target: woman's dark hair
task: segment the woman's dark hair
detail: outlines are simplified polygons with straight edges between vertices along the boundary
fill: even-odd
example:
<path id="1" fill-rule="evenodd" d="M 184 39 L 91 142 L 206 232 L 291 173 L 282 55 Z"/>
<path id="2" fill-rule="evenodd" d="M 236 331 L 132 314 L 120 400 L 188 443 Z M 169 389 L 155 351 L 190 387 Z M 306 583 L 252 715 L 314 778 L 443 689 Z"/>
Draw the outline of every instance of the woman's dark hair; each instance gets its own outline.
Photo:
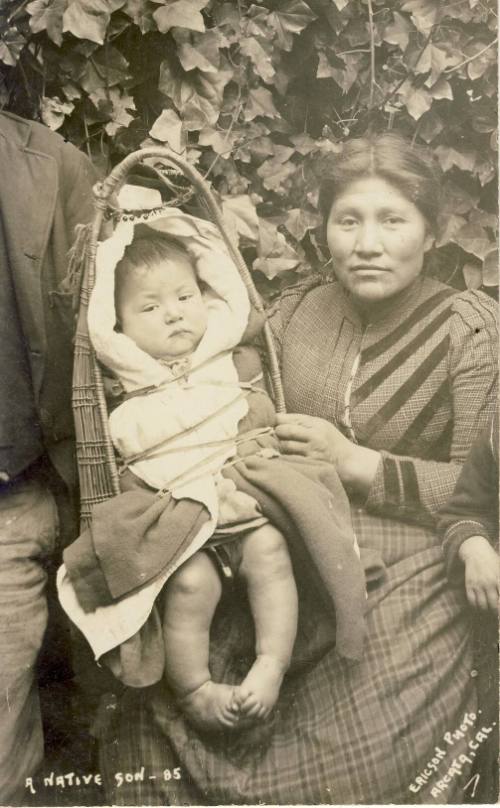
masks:
<path id="1" fill-rule="evenodd" d="M 351 183 L 370 177 L 379 177 L 392 185 L 418 208 L 426 220 L 432 233 L 437 233 L 440 209 L 441 173 L 439 166 L 430 151 L 423 147 L 413 144 L 402 136 L 394 133 L 386 133 L 345 141 L 342 152 L 330 158 L 323 167 L 323 179 L 320 187 L 319 206 L 326 225 L 333 202 Z"/>

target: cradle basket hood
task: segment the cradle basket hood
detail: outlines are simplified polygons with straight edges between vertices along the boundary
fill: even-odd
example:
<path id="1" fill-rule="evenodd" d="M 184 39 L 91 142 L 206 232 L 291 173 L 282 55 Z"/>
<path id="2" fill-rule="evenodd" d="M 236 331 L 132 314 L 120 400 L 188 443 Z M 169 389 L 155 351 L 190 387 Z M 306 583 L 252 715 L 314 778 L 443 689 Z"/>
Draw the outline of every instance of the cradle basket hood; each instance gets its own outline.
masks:
<path id="1" fill-rule="evenodd" d="M 216 227 L 212 223 L 185 213 L 176 208 L 161 208 L 137 214 L 120 221 L 111 237 L 99 245 L 96 269 L 97 273 L 104 258 L 115 267 L 123 256 L 126 248 L 133 241 L 136 227 L 139 225 L 160 233 L 164 233 L 173 237 L 183 245 L 193 260 L 198 277 L 217 295 L 225 300 L 234 277 L 240 277 L 236 266 L 228 253 L 225 245 Z"/>
<path id="2" fill-rule="evenodd" d="M 99 243 L 96 256 L 96 280 L 89 304 L 88 323 L 90 337 L 99 359 L 120 376 L 127 390 L 132 390 L 147 384 L 160 384 L 164 379 L 165 372 L 156 360 L 146 354 L 128 337 L 114 330 L 117 320 L 115 306 L 115 268 L 134 239 L 137 226 L 170 235 L 183 245 L 191 258 L 198 277 L 209 288 L 205 294 L 212 312 L 206 333 L 193 356 L 195 363 L 237 346 L 246 328 L 250 311 L 250 305 L 246 289 L 235 264 L 229 255 L 216 227 L 211 223 L 187 214 L 175 208 L 160 208 L 123 216 L 110 237 Z"/>

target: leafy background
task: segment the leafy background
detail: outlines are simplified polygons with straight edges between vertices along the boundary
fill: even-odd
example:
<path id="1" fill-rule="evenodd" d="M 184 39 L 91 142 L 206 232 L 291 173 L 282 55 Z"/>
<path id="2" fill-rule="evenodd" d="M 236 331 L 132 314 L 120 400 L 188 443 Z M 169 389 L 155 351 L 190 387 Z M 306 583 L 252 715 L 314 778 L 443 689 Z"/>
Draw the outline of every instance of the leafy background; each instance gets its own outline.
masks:
<path id="1" fill-rule="evenodd" d="M 49 125 L 88 153 L 103 173 L 124 156 L 143 145 L 166 144 L 189 159 L 210 180 L 262 290 L 269 295 L 311 268 L 326 264 L 317 205 L 318 178 L 322 158 L 339 150 L 344 139 L 371 131 L 396 130 L 433 148 L 444 172 L 443 230 L 437 245 L 435 269 L 442 279 L 461 286 L 497 285 L 496 227 L 497 12 L 492 0 L 232 0 L 3 0 L 0 9 L 0 106 Z M 179 177 L 170 179 L 182 199 L 188 196 Z"/>

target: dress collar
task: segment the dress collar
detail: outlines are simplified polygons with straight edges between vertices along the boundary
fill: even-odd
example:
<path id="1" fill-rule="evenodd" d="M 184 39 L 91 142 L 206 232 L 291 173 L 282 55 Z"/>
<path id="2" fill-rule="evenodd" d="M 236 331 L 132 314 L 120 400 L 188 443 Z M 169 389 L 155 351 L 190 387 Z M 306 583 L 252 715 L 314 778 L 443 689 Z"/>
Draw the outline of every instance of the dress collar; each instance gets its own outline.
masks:
<path id="1" fill-rule="evenodd" d="M 338 281 L 338 293 L 343 303 L 346 315 L 353 323 L 364 329 L 368 327 L 374 330 L 384 330 L 388 326 L 392 326 L 400 322 L 411 313 L 421 296 L 425 282 L 425 277 L 420 274 L 410 285 L 394 296 L 375 308 L 372 315 L 368 318 L 364 316 L 352 294 L 345 289 Z"/>

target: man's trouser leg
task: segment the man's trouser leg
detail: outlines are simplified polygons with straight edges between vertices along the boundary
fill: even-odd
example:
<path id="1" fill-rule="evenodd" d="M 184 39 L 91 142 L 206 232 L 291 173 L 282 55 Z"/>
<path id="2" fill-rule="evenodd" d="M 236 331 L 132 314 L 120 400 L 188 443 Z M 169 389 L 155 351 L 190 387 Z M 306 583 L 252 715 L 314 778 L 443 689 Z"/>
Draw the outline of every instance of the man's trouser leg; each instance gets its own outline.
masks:
<path id="1" fill-rule="evenodd" d="M 54 549 L 57 526 L 57 511 L 52 495 L 40 481 L 28 480 L 3 487 L 0 491 L 0 805 L 22 804 L 25 797 L 25 779 L 35 775 L 43 757 L 43 736 L 37 686 L 35 678 L 37 659 L 47 622 L 47 607 L 45 595 L 46 573 L 43 567 L 44 560 Z"/>

